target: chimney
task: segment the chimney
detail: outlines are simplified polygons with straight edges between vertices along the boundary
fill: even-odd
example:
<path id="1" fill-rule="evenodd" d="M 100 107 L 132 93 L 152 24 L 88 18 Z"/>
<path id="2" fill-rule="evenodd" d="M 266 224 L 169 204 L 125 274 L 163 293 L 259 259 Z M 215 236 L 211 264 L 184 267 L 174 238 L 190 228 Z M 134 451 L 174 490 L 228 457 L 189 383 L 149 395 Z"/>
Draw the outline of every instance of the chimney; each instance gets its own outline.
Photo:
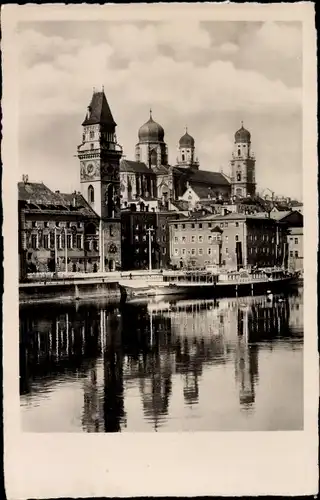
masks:
<path id="1" fill-rule="evenodd" d="M 56 194 L 60 194 L 60 191 L 58 190 L 55 191 Z"/>

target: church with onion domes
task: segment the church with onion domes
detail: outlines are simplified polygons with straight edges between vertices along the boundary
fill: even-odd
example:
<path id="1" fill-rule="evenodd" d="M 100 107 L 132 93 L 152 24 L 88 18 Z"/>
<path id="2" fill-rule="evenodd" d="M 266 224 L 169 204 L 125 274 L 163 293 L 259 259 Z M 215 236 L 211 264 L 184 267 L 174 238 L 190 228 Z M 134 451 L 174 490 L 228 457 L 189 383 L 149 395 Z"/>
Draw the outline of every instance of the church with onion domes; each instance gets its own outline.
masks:
<path id="1" fill-rule="evenodd" d="M 209 171 L 200 169 L 199 161 L 196 155 L 195 140 L 189 133 L 187 128 L 178 143 L 178 155 L 174 164 L 169 161 L 168 147 L 165 141 L 165 135 L 164 128 L 154 120 L 151 109 L 148 121 L 141 126 L 138 132 L 138 142 L 135 147 L 135 159 L 122 158 L 120 165 L 121 208 L 126 208 L 139 203 L 151 210 L 156 211 L 163 209 L 179 210 L 182 206 L 191 209 L 201 200 L 224 201 L 229 200 L 233 197 L 241 198 L 255 195 L 255 159 L 251 149 L 251 135 L 243 126 L 235 133 L 234 149 L 231 153 L 231 176 L 229 177 L 222 172 Z"/>

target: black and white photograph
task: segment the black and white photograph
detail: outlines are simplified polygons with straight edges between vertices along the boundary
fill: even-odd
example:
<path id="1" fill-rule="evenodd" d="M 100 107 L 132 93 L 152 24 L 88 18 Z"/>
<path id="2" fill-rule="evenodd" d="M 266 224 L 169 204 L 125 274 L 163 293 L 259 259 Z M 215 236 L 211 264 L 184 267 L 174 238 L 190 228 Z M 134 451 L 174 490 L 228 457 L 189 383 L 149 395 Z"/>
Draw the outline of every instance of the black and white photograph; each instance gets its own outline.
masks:
<path id="1" fill-rule="evenodd" d="M 17 277 L 17 360 L 19 375 L 19 424 L 21 435 L 50 436 L 113 435 L 175 436 L 200 436 L 204 433 L 243 434 L 254 441 L 255 432 L 305 432 L 310 422 L 305 414 L 306 390 L 306 334 L 316 342 L 316 323 L 306 329 L 306 307 L 315 307 L 316 298 L 306 297 L 307 270 L 316 276 L 316 262 L 308 259 L 305 227 L 312 211 L 305 187 L 306 167 L 316 195 L 316 142 L 305 146 L 306 91 L 303 17 L 265 16 L 225 16 L 185 15 L 178 8 L 169 15 L 145 15 L 131 4 L 132 16 L 112 16 L 114 6 L 102 6 L 98 18 L 87 5 L 88 16 L 72 17 L 72 6 L 59 6 L 59 16 L 47 16 L 45 4 L 36 10 L 45 16 L 20 16 L 15 25 L 15 55 L 16 173 L 11 178 L 16 214 L 9 231 L 18 235 L 10 250 Z M 315 349 L 309 363 L 318 357 Z M 10 169 L 4 158 L 4 170 Z"/>

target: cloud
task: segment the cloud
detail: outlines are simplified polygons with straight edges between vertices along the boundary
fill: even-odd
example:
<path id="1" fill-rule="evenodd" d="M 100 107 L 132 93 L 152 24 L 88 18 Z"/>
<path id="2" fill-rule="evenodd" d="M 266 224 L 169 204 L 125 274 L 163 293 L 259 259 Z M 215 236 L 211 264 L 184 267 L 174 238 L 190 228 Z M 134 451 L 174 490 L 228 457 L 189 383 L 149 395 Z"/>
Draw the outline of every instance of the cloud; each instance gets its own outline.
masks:
<path id="1" fill-rule="evenodd" d="M 273 23 L 265 23 L 237 37 L 235 27 L 232 41 L 219 39 L 219 45 L 215 45 L 213 37 L 198 22 L 186 24 L 181 23 L 125 24 L 107 24 L 102 37 L 94 40 L 85 35 L 66 39 L 62 36 L 46 36 L 34 30 L 27 30 L 20 33 L 20 118 L 22 130 L 41 117 L 41 124 L 45 121 L 52 124 L 50 135 L 34 127 L 35 141 L 24 141 L 24 155 L 28 156 L 28 143 L 36 144 L 39 149 L 50 141 L 59 143 L 59 133 L 69 133 L 61 124 L 64 116 L 69 124 L 80 123 L 78 116 L 84 115 L 94 86 L 99 89 L 104 84 L 107 96 L 118 125 L 118 136 L 126 151 L 134 151 L 138 127 L 146 120 L 150 105 L 155 111 L 155 115 L 165 128 L 167 141 L 176 141 L 186 122 L 194 129 L 198 153 L 203 167 L 217 169 L 228 164 L 233 146 L 232 137 L 235 122 L 230 117 L 237 115 L 237 122 L 249 115 L 256 117 L 255 127 L 259 127 L 260 116 L 268 116 L 269 124 L 275 123 L 280 115 L 289 117 L 301 108 L 301 88 L 299 84 L 299 67 L 293 55 L 299 50 L 299 43 L 293 40 L 299 29 L 295 26 Z M 76 143 L 78 131 L 72 131 L 72 146 L 64 150 L 66 157 L 70 158 Z M 283 38 L 283 45 L 277 50 L 277 46 Z M 283 126 L 290 127 L 289 118 Z M 163 46 L 170 50 L 164 53 Z M 275 152 L 278 146 L 275 138 Z M 114 61 L 122 61 L 118 66 Z M 53 117 L 60 117 L 55 122 Z"/>
<path id="2" fill-rule="evenodd" d="M 233 54 L 238 52 L 239 50 L 239 46 L 235 44 L 226 42 L 228 43 L 226 43 L 222 44 L 219 48 L 220 51 L 225 54 Z"/>

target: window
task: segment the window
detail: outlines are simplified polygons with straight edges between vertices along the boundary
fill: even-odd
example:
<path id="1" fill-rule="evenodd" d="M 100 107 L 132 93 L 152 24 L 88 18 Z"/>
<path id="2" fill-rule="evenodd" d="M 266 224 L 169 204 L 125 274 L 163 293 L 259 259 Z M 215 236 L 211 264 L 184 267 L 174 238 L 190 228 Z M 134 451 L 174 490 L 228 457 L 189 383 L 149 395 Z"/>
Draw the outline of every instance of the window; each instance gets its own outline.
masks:
<path id="1" fill-rule="evenodd" d="M 162 254 L 165 255 L 166 253 L 166 248 L 162 248 Z"/>
<path id="2" fill-rule="evenodd" d="M 93 150 L 94 146 L 95 145 L 91 143 L 90 146 L 91 150 Z"/>
<path id="3" fill-rule="evenodd" d="M 212 249 L 213 248 L 209 247 L 207 249 L 207 254 L 210 255 L 212 254 Z"/>
<path id="4" fill-rule="evenodd" d="M 177 256 L 179 255 L 179 249 L 175 248 L 174 251 L 174 255 Z"/>
<path id="5" fill-rule="evenodd" d="M 82 224 L 79 220 L 77 223 L 77 227 L 80 228 L 82 227 Z"/>
<path id="6" fill-rule="evenodd" d="M 290 241 L 293 241 L 293 237 L 290 237 Z"/>
<path id="7" fill-rule="evenodd" d="M 239 241 L 239 237 L 237 234 L 235 237 L 235 241 Z"/>
<path id="8" fill-rule="evenodd" d="M 191 251 L 191 255 L 195 255 L 196 253 L 196 249 L 192 248 Z"/>
<path id="9" fill-rule="evenodd" d="M 186 238 L 187 237 L 183 236 L 182 236 L 181 240 L 182 238 L 182 243 L 186 243 Z"/>
<path id="10" fill-rule="evenodd" d="M 295 238 L 294 243 L 297 244 L 298 244 L 298 238 Z"/>
<path id="11" fill-rule="evenodd" d="M 147 236 L 145 235 L 143 235 L 142 240 L 145 241 L 147 240 Z"/>
<path id="12" fill-rule="evenodd" d="M 186 224 L 182 224 L 182 228 L 184 231 L 186 226 L 184 225 Z"/>
<path id="13" fill-rule="evenodd" d="M 192 230 L 193 229 L 195 228 L 195 224 L 193 222 L 191 225 Z"/>
<path id="14" fill-rule="evenodd" d="M 212 241 L 212 235 L 208 235 L 208 242 L 211 243 Z"/>
<path id="15" fill-rule="evenodd" d="M 208 223 L 208 228 L 211 228 L 212 227 L 212 223 Z"/>
<path id="16" fill-rule="evenodd" d="M 239 227 L 239 222 L 236 222 L 235 225 L 237 227 Z"/>
<path id="17" fill-rule="evenodd" d="M 76 234 L 72 234 L 72 247 L 75 248 L 77 247 L 77 237 L 76 239 L 77 235 Z"/>
<path id="18" fill-rule="evenodd" d="M 204 236 L 200 235 L 198 237 L 198 242 L 201 243 L 203 242 L 203 237 Z"/>
<path id="19" fill-rule="evenodd" d="M 186 255 L 186 249 L 184 248 L 182 248 L 182 255 Z"/>
<path id="20" fill-rule="evenodd" d="M 44 227 L 47 228 L 49 227 L 49 224 L 46 220 L 44 223 Z"/>
<path id="21" fill-rule="evenodd" d="M 177 241 L 179 241 L 177 236 L 174 237 L 174 242 L 177 243 L 179 242 Z"/>
<path id="22" fill-rule="evenodd" d="M 164 234 L 162 237 L 162 242 L 166 242 L 166 237 Z"/>
<path id="23" fill-rule="evenodd" d="M 228 222 L 225 222 L 224 226 L 227 227 L 228 227 Z"/>
<path id="24" fill-rule="evenodd" d="M 186 154 L 182 153 L 182 161 L 185 161 L 185 155 Z"/>
<path id="25" fill-rule="evenodd" d="M 225 236 L 225 241 L 228 242 L 228 236 Z"/>
<path id="26" fill-rule="evenodd" d="M 299 256 L 299 255 L 298 251 L 295 251 L 295 258 L 298 258 Z"/>
<path id="27" fill-rule="evenodd" d="M 76 234 L 77 239 L 77 243 L 76 245 L 78 249 L 81 249 L 82 247 L 82 236 L 78 234 L 77 236 Z"/>
<path id="28" fill-rule="evenodd" d="M 71 246 L 71 236 L 69 233 L 67 236 L 67 248 L 69 248 L 70 250 Z"/>
<path id="29" fill-rule="evenodd" d="M 135 235 L 135 241 L 139 241 L 139 235 Z"/>
<path id="30" fill-rule="evenodd" d="M 241 173 L 237 173 L 237 181 L 241 181 Z"/>
<path id="31" fill-rule="evenodd" d="M 194 243 L 195 243 L 196 239 L 196 237 L 197 236 L 193 235 L 191 237 L 191 242 Z"/>
<path id="32" fill-rule="evenodd" d="M 49 236 L 48 234 L 44 234 L 43 237 L 43 247 L 46 249 L 50 248 L 49 247 Z"/>
<path id="33" fill-rule="evenodd" d="M 223 223 L 220 223 L 220 227 L 223 228 L 223 226 L 224 228 Z"/>
<path id="34" fill-rule="evenodd" d="M 70 228 L 70 222 L 66 222 L 66 227 L 69 228 Z"/>
<path id="35" fill-rule="evenodd" d="M 110 225 L 109 228 L 109 233 L 110 237 L 113 237 L 114 235 L 113 229 L 113 225 Z"/>
<path id="36" fill-rule="evenodd" d="M 33 228 L 37 227 L 37 222 L 33 221 L 32 222 L 32 226 Z"/>
<path id="37" fill-rule="evenodd" d="M 146 248 L 145 247 L 144 252 L 147 253 L 148 249 Z"/>
<path id="38" fill-rule="evenodd" d="M 230 253 L 228 252 L 228 248 L 226 248 L 225 251 L 226 254 Z"/>
<path id="39" fill-rule="evenodd" d="M 176 224 L 174 224 L 174 229 L 178 229 L 178 225 Z"/>
<path id="40" fill-rule="evenodd" d="M 241 156 L 241 151 L 242 150 L 238 149 L 238 156 Z"/>
<path id="41" fill-rule="evenodd" d="M 198 254 L 201 255 L 203 255 L 203 249 L 201 248 L 198 249 Z"/>
<path id="42" fill-rule="evenodd" d="M 139 231 L 139 225 L 138 223 L 135 227 L 135 230 L 138 231 Z"/>
<path id="43" fill-rule="evenodd" d="M 85 141 L 85 139 L 86 137 L 84 133 L 82 137 L 84 143 Z"/>
<path id="44" fill-rule="evenodd" d="M 31 237 L 31 245 L 33 249 L 36 249 L 37 247 L 37 236 L 34 234 L 32 234 Z"/>
<path id="45" fill-rule="evenodd" d="M 199 229 L 202 229 L 202 223 L 199 223 Z"/>
<path id="46" fill-rule="evenodd" d="M 139 248 L 136 248 L 135 251 L 136 254 L 139 254 Z"/>
<path id="47" fill-rule="evenodd" d="M 90 131 L 90 139 L 93 139 L 94 137 L 94 131 Z"/>
<path id="48" fill-rule="evenodd" d="M 89 203 L 94 203 L 94 189 L 92 185 L 91 184 L 88 188 L 88 199 Z"/>

